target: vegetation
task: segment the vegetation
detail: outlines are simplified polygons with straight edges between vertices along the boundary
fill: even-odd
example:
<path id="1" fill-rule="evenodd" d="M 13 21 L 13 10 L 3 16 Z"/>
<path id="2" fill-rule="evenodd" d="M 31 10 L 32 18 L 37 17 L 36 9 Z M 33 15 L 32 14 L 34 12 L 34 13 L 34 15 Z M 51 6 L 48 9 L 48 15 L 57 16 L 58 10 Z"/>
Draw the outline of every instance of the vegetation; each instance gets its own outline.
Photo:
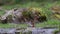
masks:
<path id="1" fill-rule="evenodd" d="M 35 24 L 36 27 L 46 27 L 46 26 L 54 27 L 55 26 L 55 27 L 59 27 L 60 23 L 59 19 L 57 19 L 52 16 L 53 15 L 52 11 L 50 9 L 52 6 L 59 5 L 60 6 L 60 1 L 59 0 L 52 0 L 50 1 L 50 0 L 47 1 L 47 0 L 44 1 L 44 0 L 34 0 L 31 2 L 30 0 L 26 0 L 24 4 L 24 0 L 23 0 L 23 3 L 22 0 L 12 0 L 12 2 L 11 2 L 11 0 L 8 1 L 6 0 L 6 1 L 3 1 L 0 3 L 1 4 L 1 3 L 4 4 L 4 2 L 5 2 L 5 5 L 3 5 L 1 6 L 3 8 L 3 10 L 0 10 L 0 15 L 3 15 L 4 14 L 4 10 L 9 10 L 14 8 L 22 8 L 22 7 L 26 7 L 29 8 L 29 7 L 34 7 L 35 8 L 37 7 L 37 8 L 41 8 L 42 9 L 42 12 L 41 13 L 44 13 L 46 16 L 47 17 L 47 21 L 40 23 Z M 9 24 L 0 24 L 0 27 L 2 27 L 2 28 L 15 27 L 15 25 L 13 25 L 11 24 L 9 25 Z M 19 25 L 16 25 L 16 26 L 19 26 L 19 27 L 27 27 L 28 25 L 27 24 L 19 24 Z M 10 2 L 10 4 L 6 5 L 8 2 Z M 12 4 L 11 6 L 10 4 Z M 26 2 L 29 1 L 29 2 Z M 40 1 L 38 2 L 38 1 Z M 14 2 L 12 3 L 12 2 Z M 18 3 L 16 4 L 16 3 Z M 1 0 L 0 0 L 1 1 Z M 20 1 L 20 2 L 19 2 Z"/>

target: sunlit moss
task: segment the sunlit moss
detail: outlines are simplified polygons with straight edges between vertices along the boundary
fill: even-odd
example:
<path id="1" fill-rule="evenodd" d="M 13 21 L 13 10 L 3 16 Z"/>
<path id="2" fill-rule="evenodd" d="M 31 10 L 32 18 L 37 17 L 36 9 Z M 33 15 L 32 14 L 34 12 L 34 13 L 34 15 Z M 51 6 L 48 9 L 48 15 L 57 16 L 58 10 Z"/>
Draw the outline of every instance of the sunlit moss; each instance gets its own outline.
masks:
<path id="1" fill-rule="evenodd" d="M 56 17 L 60 19 L 60 15 L 56 14 L 55 15 Z"/>

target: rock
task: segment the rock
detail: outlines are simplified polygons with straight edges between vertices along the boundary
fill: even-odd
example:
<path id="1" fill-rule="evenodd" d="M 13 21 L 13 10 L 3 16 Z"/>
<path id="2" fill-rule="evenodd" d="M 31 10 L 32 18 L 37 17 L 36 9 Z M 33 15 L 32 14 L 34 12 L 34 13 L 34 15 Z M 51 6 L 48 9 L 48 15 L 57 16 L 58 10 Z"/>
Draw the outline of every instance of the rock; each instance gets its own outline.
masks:
<path id="1" fill-rule="evenodd" d="M 29 10 L 29 8 L 20 8 L 16 9 L 17 8 L 10 10 L 6 12 L 2 17 L 1 15 L 1 19 L 4 23 L 6 19 L 6 23 L 7 22 L 11 23 L 9 22 L 19 24 L 23 22 L 24 23 L 26 23 L 27 20 L 28 24 L 30 20 L 32 25 L 33 21 L 34 23 L 38 22 L 42 22 L 47 20 L 45 15 L 42 16 L 40 12 L 38 12 L 40 11 L 34 8 L 33 10 L 35 11 Z M 36 12 L 36 10 L 37 10 L 37 11 Z M 34 26 L 33 25 L 33 27 L 34 27 Z"/>

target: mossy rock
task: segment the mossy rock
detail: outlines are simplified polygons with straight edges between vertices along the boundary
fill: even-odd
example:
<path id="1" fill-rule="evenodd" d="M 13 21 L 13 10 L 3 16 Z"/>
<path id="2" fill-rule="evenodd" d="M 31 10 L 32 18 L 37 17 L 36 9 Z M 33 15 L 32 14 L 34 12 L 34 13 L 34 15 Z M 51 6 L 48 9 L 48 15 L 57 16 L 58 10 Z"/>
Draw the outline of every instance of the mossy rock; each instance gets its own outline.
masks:
<path id="1" fill-rule="evenodd" d="M 58 14 L 56 14 L 52 15 L 56 18 L 54 19 L 60 19 L 60 15 Z"/>
<path id="2" fill-rule="evenodd" d="M 54 33 L 55 34 L 56 34 L 60 33 L 57 29 Z"/>

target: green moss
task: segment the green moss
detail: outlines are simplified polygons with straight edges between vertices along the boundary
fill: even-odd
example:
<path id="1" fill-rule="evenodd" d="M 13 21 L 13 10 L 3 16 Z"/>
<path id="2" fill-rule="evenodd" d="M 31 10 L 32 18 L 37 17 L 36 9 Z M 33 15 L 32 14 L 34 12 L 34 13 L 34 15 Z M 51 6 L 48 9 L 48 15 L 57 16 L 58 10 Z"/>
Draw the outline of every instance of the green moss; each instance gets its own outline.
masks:
<path id="1" fill-rule="evenodd" d="M 56 34 L 60 32 L 57 30 L 53 33 Z"/>

